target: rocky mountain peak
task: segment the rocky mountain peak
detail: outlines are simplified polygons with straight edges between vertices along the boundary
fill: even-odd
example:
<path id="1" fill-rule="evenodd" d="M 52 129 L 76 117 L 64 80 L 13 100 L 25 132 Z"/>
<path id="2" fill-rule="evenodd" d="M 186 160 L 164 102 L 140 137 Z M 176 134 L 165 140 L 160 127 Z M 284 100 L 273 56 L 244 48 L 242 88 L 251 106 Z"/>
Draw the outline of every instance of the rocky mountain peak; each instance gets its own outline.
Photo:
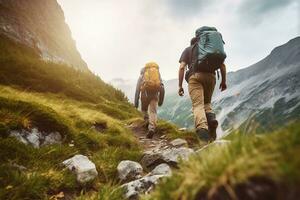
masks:
<path id="1" fill-rule="evenodd" d="M 87 71 L 88 69 L 87 64 L 84 62 L 76 48 L 75 42 L 72 38 L 70 29 L 66 23 L 63 11 L 56 0 L 42 0 L 0 0 L 0 34 L 10 38 L 15 41 L 35 49 L 43 60 L 60 63 L 64 63 L 83 71 Z"/>

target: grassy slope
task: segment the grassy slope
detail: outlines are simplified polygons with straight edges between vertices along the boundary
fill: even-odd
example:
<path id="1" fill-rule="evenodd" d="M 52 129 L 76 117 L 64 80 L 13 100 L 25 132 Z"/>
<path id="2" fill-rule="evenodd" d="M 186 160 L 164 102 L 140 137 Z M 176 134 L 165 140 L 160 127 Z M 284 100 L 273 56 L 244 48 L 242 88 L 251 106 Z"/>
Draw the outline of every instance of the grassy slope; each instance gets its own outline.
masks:
<path id="1" fill-rule="evenodd" d="M 239 133 L 235 133 L 230 136 L 232 143 L 225 147 L 214 147 L 204 151 L 196 155 L 188 162 L 182 164 L 180 170 L 175 173 L 173 177 L 164 181 L 151 196 L 145 197 L 143 199 L 167 200 L 171 200 L 179 199 L 183 200 L 192 199 L 247 199 L 245 195 L 245 188 L 254 190 L 254 185 L 266 186 L 272 190 L 265 191 L 267 196 L 260 196 L 259 199 L 290 199 L 294 199 L 300 191 L 300 172 L 299 174 L 300 162 L 299 156 L 300 150 L 300 125 L 295 123 L 279 131 L 265 135 L 244 135 Z"/>
<path id="2" fill-rule="evenodd" d="M 60 163 L 64 160 L 76 154 L 80 153 L 88 156 L 96 165 L 99 175 L 96 181 L 84 188 L 88 192 L 92 188 L 110 188 L 110 183 L 114 181 L 116 176 L 116 167 L 119 161 L 124 159 L 137 160 L 141 157 L 141 150 L 136 140 L 125 126 L 126 120 L 141 116 L 128 102 L 123 93 L 106 84 L 98 77 L 88 72 L 82 73 L 62 64 L 48 63 L 40 60 L 34 50 L 15 43 L 6 38 L 1 36 L 0 41 L 0 149 L 0 199 L 45 199 L 54 194 L 63 191 L 72 195 L 82 189 L 76 182 L 74 175 L 63 168 Z M 9 130 L 29 129 L 35 127 L 45 132 L 58 131 L 63 135 L 63 145 L 53 145 L 36 149 L 21 143 L 14 138 L 7 137 Z M 107 129 L 100 133 L 91 128 L 94 122 L 108 125 Z M 19 171 L 15 164 L 24 166 L 28 169 Z M 75 147 L 70 147 L 69 143 L 74 141 Z"/>
<path id="3" fill-rule="evenodd" d="M 70 196 L 76 196 L 80 199 L 122 199 L 122 192 L 118 189 L 118 182 L 116 178 L 116 166 L 123 159 L 139 160 L 141 156 L 141 148 L 130 130 L 126 128 L 126 124 L 135 123 L 142 123 L 139 112 L 129 104 L 124 94 L 103 82 L 100 78 L 89 72 L 80 72 L 62 64 L 57 64 L 40 60 L 36 51 L 16 43 L 0 35 L 0 170 L 0 199 L 47 199 L 51 196 L 61 191 Z M 22 144 L 14 138 L 8 137 L 8 131 L 13 130 L 30 129 L 34 127 L 46 132 L 59 131 L 63 136 L 63 145 L 52 145 L 38 149 Z M 75 176 L 61 166 L 61 162 L 78 153 L 86 155 L 96 164 L 99 175 L 95 181 L 85 187 L 80 186 L 76 183 Z M 158 125 L 159 133 L 168 135 L 168 138 L 184 137 L 191 143 L 197 142 L 195 135 L 191 133 L 185 134 L 169 123 L 162 121 Z M 100 133 L 91 128 L 95 122 L 106 125 L 107 129 Z M 27 170 L 20 170 L 15 165 L 26 166 Z M 84 191 L 85 194 L 79 195 L 80 191 Z M 74 142 L 74 147 L 68 145 Z"/>

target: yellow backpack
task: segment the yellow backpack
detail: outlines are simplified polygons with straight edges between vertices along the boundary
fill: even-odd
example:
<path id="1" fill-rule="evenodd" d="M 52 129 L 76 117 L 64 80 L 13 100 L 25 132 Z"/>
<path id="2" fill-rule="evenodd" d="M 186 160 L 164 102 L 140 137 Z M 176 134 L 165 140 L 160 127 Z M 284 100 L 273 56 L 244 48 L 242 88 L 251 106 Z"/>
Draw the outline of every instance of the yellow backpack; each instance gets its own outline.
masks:
<path id="1" fill-rule="evenodd" d="M 161 86 L 161 82 L 159 70 L 159 65 L 154 62 L 150 62 L 145 65 L 145 69 L 143 77 L 143 82 L 141 88 L 142 91 L 159 91 Z"/>

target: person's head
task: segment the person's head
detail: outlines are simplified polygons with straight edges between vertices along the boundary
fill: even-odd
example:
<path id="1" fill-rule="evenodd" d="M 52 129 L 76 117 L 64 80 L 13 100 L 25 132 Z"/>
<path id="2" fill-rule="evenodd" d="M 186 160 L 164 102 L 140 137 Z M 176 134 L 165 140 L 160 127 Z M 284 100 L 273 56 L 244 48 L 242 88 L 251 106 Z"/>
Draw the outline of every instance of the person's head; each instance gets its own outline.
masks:
<path id="1" fill-rule="evenodd" d="M 193 45 L 197 42 L 197 37 L 193 37 L 190 42 L 191 47 Z"/>

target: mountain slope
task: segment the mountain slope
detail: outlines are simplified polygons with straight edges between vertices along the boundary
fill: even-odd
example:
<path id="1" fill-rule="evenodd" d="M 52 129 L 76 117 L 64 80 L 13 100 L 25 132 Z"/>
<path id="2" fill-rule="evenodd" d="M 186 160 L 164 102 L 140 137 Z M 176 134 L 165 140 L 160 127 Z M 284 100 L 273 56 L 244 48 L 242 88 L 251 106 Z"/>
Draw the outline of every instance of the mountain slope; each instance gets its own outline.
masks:
<path id="1" fill-rule="evenodd" d="M 141 113 L 136 110 L 121 91 L 102 81 L 101 78 L 92 73 L 79 62 L 81 59 L 79 55 L 75 54 L 69 57 L 56 49 L 78 53 L 75 45 L 66 47 L 59 34 L 65 31 L 41 34 L 54 21 L 44 21 L 40 30 L 33 25 L 41 23 L 46 15 L 51 19 L 58 19 L 55 23 L 63 25 L 62 30 L 66 28 L 63 17 L 61 11 L 54 0 L 50 1 L 12 1 L 0 0 L 0 8 L 5 10 L 0 15 L 3 24 L 12 24 L 13 28 L 0 32 L 0 174 L 0 199 L 10 199 L 14 200 L 27 199 L 123 199 L 124 191 L 120 188 L 117 167 L 122 160 L 140 161 L 142 156 L 143 146 L 135 136 L 131 124 L 143 127 Z M 94 171 L 98 172 L 89 182 L 81 183 L 75 173 L 83 173 L 79 170 L 69 169 L 62 165 L 63 161 L 69 159 L 78 154 L 85 156 L 94 164 Z M 197 143 L 196 134 L 179 131 L 174 125 L 161 121 L 158 124 L 158 129 L 165 139 L 171 139 L 182 137 Z M 57 55 L 59 57 L 43 57 L 41 49 L 31 44 L 31 40 L 47 41 L 46 50 L 49 54 Z M 23 23 L 19 16 L 25 17 L 30 23 Z M 65 32 L 63 38 L 71 38 L 70 32 Z M 145 135 L 147 131 L 143 129 L 139 136 Z M 39 5 L 42 12 L 39 19 Z M 16 13 L 20 8 L 23 13 Z M 85 172 L 83 177 L 90 175 Z"/>
<path id="2" fill-rule="evenodd" d="M 122 92 L 105 83 L 97 76 L 91 73 L 81 59 L 79 54 L 70 35 L 63 19 L 63 14 L 56 1 L 12 1 L 0 0 L 1 26 L 0 37 L 0 147 L 0 199 L 56 199 L 56 194 L 63 195 L 67 199 L 74 199 L 92 192 L 101 195 L 116 189 L 118 185 L 110 185 L 116 178 L 116 168 L 119 162 L 124 159 L 139 160 L 141 156 L 141 148 L 130 130 L 126 125 L 131 120 L 140 117 L 140 113 L 130 105 Z M 98 174 L 94 181 L 83 185 L 79 184 L 74 174 L 63 167 L 61 163 L 65 160 L 77 154 L 85 155 L 95 164 Z M 38 46 L 44 45 L 42 49 L 32 45 L 31 39 L 38 41 Z M 53 33 L 49 33 L 54 29 L 51 24 L 59 25 Z M 69 46 L 61 40 L 65 40 L 70 42 Z M 46 15 L 50 20 L 44 19 Z M 45 58 L 43 53 L 48 54 Z M 60 51 L 64 51 L 67 55 Z"/>
<path id="3" fill-rule="evenodd" d="M 245 132 L 252 131 L 267 131 L 283 125 L 292 120 L 300 118 L 300 106 L 299 102 L 300 94 L 300 77 L 298 76 L 300 69 L 300 36 L 291 40 L 287 43 L 274 49 L 266 58 L 255 64 L 247 68 L 234 72 L 228 72 L 228 90 L 221 93 L 218 88 L 219 84 L 216 84 L 215 92 L 213 98 L 213 104 L 222 129 L 218 131 L 220 134 L 235 128 L 242 127 Z M 169 85 L 170 90 L 175 91 L 166 97 L 166 102 L 160 111 L 160 116 L 176 123 L 182 126 L 192 127 L 193 123 L 191 115 L 191 104 L 188 96 L 181 98 L 175 95 L 177 85 L 172 84 L 173 80 Z"/>
<path id="4" fill-rule="evenodd" d="M 28 1 L 18 0 L 0 0 L 0 35 L 4 35 L 17 42 L 26 46 L 34 49 L 42 59 L 57 63 L 64 63 L 74 67 L 83 71 L 88 71 L 86 63 L 82 60 L 80 55 L 76 48 L 75 41 L 72 39 L 70 30 L 68 26 L 65 22 L 64 14 L 58 3 L 54 0 L 32 0 Z"/>

